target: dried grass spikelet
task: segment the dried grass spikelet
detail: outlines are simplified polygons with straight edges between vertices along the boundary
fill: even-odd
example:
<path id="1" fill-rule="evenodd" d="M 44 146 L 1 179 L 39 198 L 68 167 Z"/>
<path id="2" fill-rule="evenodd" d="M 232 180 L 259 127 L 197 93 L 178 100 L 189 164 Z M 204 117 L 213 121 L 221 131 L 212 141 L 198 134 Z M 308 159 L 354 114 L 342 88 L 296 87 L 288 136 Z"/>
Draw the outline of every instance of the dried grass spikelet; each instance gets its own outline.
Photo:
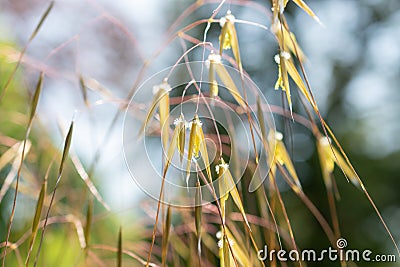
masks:
<path id="1" fill-rule="evenodd" d="M 279 14 L 281 14 L 282 15 L 286 6 L 288 2 L 288 0 L 272 0 L 272 4 L 273 18 L 273 23 L 276 24 L 279 20 Z"/>
<path id="2" fill-rule="evenodd" d="M 302 9 L 311 17 L 320 24 L 322 24 L 322 22 L 320 20 L 311 9 L 303 0 L 291 0 Z"/>
<path id="3" fill-rule="evenodd" d="M 292 103 L 290 90 L 289 85 L 288 77 L 290 77 L 295 83 L 301 92 L 314 109 L 317 112 L 318 108 L 310 93 L 297 70 L 289 53 L 287 52 L 283 52 L 274 56 L 275 61 L 278 65 L 278 79 L 275 85 L 276 90 L 280 88 L 285 91 L 289 106 L 292 113 Z"/>
<path id="4" fill-rule="evenodd" d="M 272 2 L 273 18 L 275 22 L 278 18 L 278 14 L 283 14 L 285 8 L 289 0 L 273 0 Z M 293 2 L 306 12 L 309 16 L 315 20 L 320 24 L 322 24 L 320 20 L 306 3 L 302 0 L 292 0 Z"/>
<path id="5" fill-rule="evenodd" d="M 219 186 L 220 195 L 223 191 L 227 193 L 221 197 L 220 201 L 221 205 L 221 210 L 223 206 L 223 219 L 225 219 L 225 211 L 224 209 L 226 200 L 228 199 L 229 195 L 231 195 L 234 202 L 237 207 L 242 215 L 245 222 L 248 228 L 250 229 L 250 225 L 249 225 L 245 211 L 235 182 L 229 170 L 229 166 L 221 157 L 220 164 L 215 167 L 216 173 L 218 174 Z"/>
<path id="6" fill-rule="evenodd" d="M 165 79 L 162 83 L 153 87 L 153 92 L 154 96 L 149 110 L 146 115 L 146 119 L 145 119 L 139 132 L 139 135 L 143 134 L 146 127 L 156 110 L 157 106 L 159 107 L 160 126 L 162 139 L 162 144 L 166 149 L 169 137 L 168 117 L 169 119 L 169 92 L 171 91 L 171 87 Z"/>
<path id="7" fill-rule="evenodd" d="M 190 123 L 190 134 L 189 139 L 188 156 L 188 160 L 186 172 L 186 182 L 188 186 L 188 182 L 190 175 L 190 168 L 193 157 L 197 158 L 202 157 L 204 163 L 209 181 L 212 182 L 212 178 L 211 173 L 206 143 L 202 127 L 202 123 L 199 118 L 197 114 L 196 114 L 193 119 Z"/>
<path id="8" fill-rule="evenodd" d="M 234 81 L 229 73 L 222 63 L 221 60 L 221 56 L 211 53 L 208 58 L 206 62 L 210 69 L 209 70 L 210 92 L 210 96 L 218 96 L 218 85 L 215 74 L 216 73 L 222 83 L 229 92 L 240 106 L 244 108 L 247 107 Z"/>
<path id="9" fill-rule="evenodd" d="M 306 98 L 307 100 L 317 112 L 318 108 L 304 82 L 303 81 L 292 60 L 288 60 L 286 63 L 286 68 L 289 74 L 289 75 L 295 83 L 301 92 Z"/>
<path id="10" fill-rule="evenodd" d="M 276 169 L 276 165 L 274 164 L 278 164 L 282 166 L 285 166 L 290 176 L 293 180 L 294 187 L 293 188 L 296 192 L 300 192 L 302 191 L 302 187 L 300 181 L 298 177 L 292 161 L 286 148 L 284 143 L 283 142 L 283 137 L 282 133 L 275 131 L 270 131 L 268 138 L 271 145 L 275 145 L 275 152 L 273 164 L 272 163 L 271 170 L 272 174 L 275 175 Z"/>
<path id="11" fill-rule="evenodd" d="M 210 97 L 213 98 L 217 97 L 218 95 L 218 84 L 216 80 L 215 71 L 215 64 L 221 63 L 221 56 L 213 53 L 213 50 L 210 55 L 208 57 L 207 64 L 209 68 L 209 75 Z"/>
<path id="12" fill-rule="evenodd" d="M 220 47 L 219 52 L 221 56 L 224 49 L 232 49 L 233 54 L 235 58 L 237 64 L 240 69 L 241 69 L 241 61 L 240 57 L 238 40 L 236 30 L 234 25 L 235 21 L 235 17 L 232 15 L 230 10 L 228 10 L 226 16 L 221 18 L 220 21 L 220 26 L 222 27 L 220 37 L 219 35 Z"/>
<path id="13" fill-rule="evenodd" d="M 304 53 L 297 42 L 295 35 L 291 32 L 278 20 L 271 26 L 271 30 L 274 35 L 275 35 L 277 39 L 281 49 L 286 49 L 294 55 L 296 55 L 301 62 L 305 61 L 306 57 L 305 57 Z"/>
<path id="14" fill-rule="evenodd" d="M 332 188 L 332 181 L 331 175 L 333 172 L 335 164 L 341 168 L 345 175 L 356 187 L 360 188 L 362 187 L 358 179 L 357 174 L 353 170 L 347 163 L 346 161 L 336 148 L 330 145 L 330 140 L 326 137 L 321 135 L 317 142 L 317 148 L 319 156 L 322 171 L 324 180 L 328 188 Z"/>
<path id="15" fill-rule="evenodd" d="M 180 117 L 174 120 L 175 129 L 178 131 L 178 139 L 177 143 L 178 149 L 180 156 L 180 161 L 182 162 L 184 154 L 185 145 L 186 133 L 186 128 L 188 127 L 188 123 L 186 122 L 183 114 L 181 114 Z"/>
<path id="16" fill-rule="evenodd" d="M 225 267 L 236 266 L 233 256 L 241 266 L 254 266 L 248 255 L 249 255 L 248 251 L 241 246 L 236 240 L 232 233 L 230 231 L 226 225 L 224 228 L 217 232 L 216 236 L 218 240 L 217 244 L 219 248 L 219 252 L 220 264 L 221 267 Z"/>
<path id="17" fill-rule="evenodd" d="M 290 53 L 283 51 L 274 57 L 275 61 L 278 65 L 278 77 L 277 81 L 275 85 L 275 90 L 277 90 L 280 88 L 286 93 L 286 97 L 289 105 L 290 110 L 292 113 L 292 105 L 290 89 L 288 75 L 287 66 L 286 68 L 287 63 L 291 58 Z"/>
<path id="18" fill-rule="evenodd" d="M 167 150 L 167 155 L 166 162 L 164 168 L 163 174 L 164 178 L 167 172 L 173 157 L 176 150 L 179 150 L 179 146 L 181 135 L 181 128 L 178 126 L 180 122 L 179 121 L 182 117 L 184 115 L 181 115 L 180 118 L 176 119 L 174 123 L 175 125 L 175 129 L 174 129 L 172 137 Z"/>

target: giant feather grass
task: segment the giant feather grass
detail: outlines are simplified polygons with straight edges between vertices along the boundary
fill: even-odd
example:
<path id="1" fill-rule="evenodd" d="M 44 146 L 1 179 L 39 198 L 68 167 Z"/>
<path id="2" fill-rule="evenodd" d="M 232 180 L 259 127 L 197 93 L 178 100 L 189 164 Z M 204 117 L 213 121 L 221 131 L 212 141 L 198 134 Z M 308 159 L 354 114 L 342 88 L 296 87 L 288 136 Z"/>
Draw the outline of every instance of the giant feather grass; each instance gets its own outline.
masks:
<path id="1" fill-rule="evenodd" d="M 299 251 L 298 238 L 285 193 L 280 191 L 280 182 L 284 182 L 320 225 L 332 247 L 340 234 L 340 217 L 336 210 L 338 191 L 334 174 L 335 168 L 342 171 L 345 177 L 365 194 L 396 247 L 396 242 L 382 216 L 332 130 L 320 113 L 304 68 L 305 55 L 285 18 L 287 3 L 292 2 L 319 23 L 319 18 L 303 0 L 272 0 L 272 13 L 266 5 L 252 2 L 232 1 L 229 5 L 223 1 L 196 1 L 181 14 L 166 32 L 165 40 L 148 60 L 141 58 L 143 63 L 126 98 L 122 100 L 104 138 L 109 138 L 119 115 L 140 84 L 149 66 L 157 61 L 159 55 L 172 43 L 178 39 L 184 50 L 171 70 L 184 59 L 189 64 L 188 55 L 200 48 L 203 62 L 209 51 L 208 85 L 193 79 L 181 95 L 172 95 L 168 87 L 169 77 L 160 83 L 151 103 L 135 103 L 138 118 L 145 116 L 142 129 L 135 133 L 141 135 L 150 134 L 145 128 L 153 121 L 163 147 L 166 151 L 162 158 L 162 184 L 155 214 L 155 223 L 138 221 L 139 227 L 153 225 L 152 230 L 144 229 L 140 241 L 126 241 L 122 247 L 122 232 L 120 228 L 115 246 L 96 243 L 95 224 L 110 213 L 110 208 L 94 185 L 92 178 L 101 155 L 102 147 L 98 148 L 88 170 L 77 155 L 68 152 L 72 137 L 72 123 L 65 142 L 55 187 L 52 192 L 50 203 L 46 202 L 47 179 L 37 179 L 37 188 L 30 193 L 35 199 L 36 208 L 29 231 L 14 243 L 9 240 L 14 213 L 17 194 L 26 192 L 26 186 L 19 183 L 20 173 L 31 169 L 22 164 L 30 146 L 36 153 L 37 145 L 30 141 L 30 131 L 40 94 L 42 74 L 33 97 L 24 141 L 13 144 L 0 158 L 0 169 L 13 164 L 12 170 L 18 170 L 11 216 L 3 255 L 3 266 L 9 251 L 14 251 L 18 258 L 24 253 L 24 242 L 29 245 L 25 264 L 29 265 L 30 254 L 33 250 L 35 237 L 41 228 L 42 234 L 37 254 L 45 258 L 40 252 L 45 232 L 49 224 L 72 224 L 77 234 L 79 247 L 87 254 L 86 264 L 108 265 L 106 252 L 113 252 L 113 264 L 122 265 L 122 255 L 130 256 L 123 259 L 149 266 L 197 266 L 256 266 L 265 264 L 257 260 L 256 253 L 259 247 L 265 244 L 274 248 L 292 248 Z M 276 87 L 285 91 L 287 102 L 283 107 L 272 107 L 273 112 L 304 126 L 314 135 L 322 177 L 327 192 L 331 222 L 327 220 L 308 194 L 300 173 L 295 164 L 287 140 L 291 136 L 279 134 L 279 129 L 270 129 L 264 117 L 268 111 L 260 102 L 260 96 L 256 96 L 257 102 L 251 105 L 247 97 L 255 92 L 244 86 L 244 77 L 248 76 L 244 67 L 248 59 L 242 56 L 239 47 L 241 23 L 267 31 L 276 38 L 278 51 L 276 58 L 278 76 Z M 237 135 L 228 136 L 219 130 L 213 114 L 220 101 L 225 101 L 221 93 L 224 86 L 233 100 L 228 102 L 249 125 L 254 153 L 250 159 L 243 175 L 233 166 L 243 163 L 241 158 L 235 163 L 227 161 L 239 153 Z M 172 208 L 164 199 L 164 182 L 172 164 L 174 153 L 179 154 L 181 165 L 185 158 L 189 162 L 181 169 L 187 178 L 187 188 L 196 174 L 194 204 L 191 209 Z M 89 198 L 98 202 L 107 210 L 100 216 L 93 207 L 94 203 L 90 199 L 86 215 L 76 216 L 77 207 L 69 207 L 70 203 L 59 203 L 54 199 L 63 171 L 73 167 L 90 192 Z M 171 126 L 170 108 L 187 100 L 196 101 L 198 106 L 209 96 L 215 101 L 205 107 L 215 128 L 212 134 L 208 132 L 197 112 L 190 117 L 182 111 Z M 99 83 L 95 77 L 87 77 L 78 71 L 77 80 L 86 108 L 92 107 L 89 88 L 106 100 L 114 98 L 113 92 Z M 219 11 L 224 8 L 233 10 L 232 6 L 237 5 L 260 11 L 271 20 L 271 25 L 262 25 L 256 22 L 240 20 L 240 13 L 221 15 Z M 211 4 L 218 4 L 208 18 L 187 22 L 196 10 Z M 105 18 L 128 36 L 133 37 L 119 20 L 102 10 Z M 208 158 L 209 149 L 206 144 L 206 139 L 218 142 L 216 158 Z M 268 177 L 264 180 L 258 168 L 264 159 L 271 167 Z M 52 2 L 33 33 L 28 43 L 36 36 L 52 8 Z M 234 80 L 224 63 L 231 65 L 240 72 L 241 83 Z M 201 187 L 217 198 L 214 202 L 204 204 Z M 307 118 L 297 113 L 298 97 L 303 105 Z M 12 80 L 25 52 L 26 48 L 19 55 L 17 65 L 8 79 Z M 51 207 L 69 214 L 50 217 Z M 212 31 L 218 37 L 219 44 L 213 43 L 208 39 Z M 130 238 L 128 233 L 136 226 L 124 227 L 124 240 Z M 202 38 L 197 39 L 193 32 L 204 26 Z M 12 182 L 2 184 L 2 198 Z M 47 206 L 47 213 L 44 221 L 40 221 L 42 210 Z M 197 92 L 189 94 L 187 88 L 193 85 Z M 157 231 L 159 216 L 162 221 L 162 231 Z M 70 155 L 73 165 L 67 167 L 66 160 Z M 251 109 L 257 109 L 257 116 L 249 116 Z M 259 157 L 263 152 L 270 156 L 265 159 Z M 271 266 L 286 266 L 274 261 Z M 218 23 L 223 27 L 216 29 L 212 25 Z M 188 130 L 186 119 L 192 119 Z M 205 169 L 201 169 L 199 162 L 204 163 Z M 192 70 L 188 66 L 187 71 L 193 76 Z M 12 179 L 14 175 L 11 170 L 8 176 Z M 219 191 L 227 193 L 217 197 Z M 7 88 L 7 84 L 2 92 L 1 99 Z M 314 118 L 315 114 L 319 120 L 319 125 Z M 60 53 L 59 48 L 51 53 Z M 150 244 L 150 250 L 143 249 Z M 251 206 L 252 201 L 258 205 Z"/>

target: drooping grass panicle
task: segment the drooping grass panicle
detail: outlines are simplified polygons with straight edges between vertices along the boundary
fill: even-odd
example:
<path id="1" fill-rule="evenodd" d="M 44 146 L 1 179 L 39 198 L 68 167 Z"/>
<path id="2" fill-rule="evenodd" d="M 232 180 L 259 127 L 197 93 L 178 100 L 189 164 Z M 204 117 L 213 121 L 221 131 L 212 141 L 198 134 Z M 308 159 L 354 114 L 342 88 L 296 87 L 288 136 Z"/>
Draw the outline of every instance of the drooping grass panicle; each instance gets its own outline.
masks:
<path id="1" fill-rule="evenodd" d="M 157 107 L 159 108 L 159 116 L 160 122 L 161 138 L 163 146 L 166 149 L 169 137 L 169 107 L 170 109 L 169 102 L 169 92 L 171 91 L 171 87 L 165 79 L 161 84 L 153 87 L 153 91 L 154 95 L 151 105 L 146 115 L 146 119 L 145 119 L 139 132 L 139 136 L 142 135 L 150 120 L 155 112 Z"/>
<path id="2" fill-rule="evenodd" d="M 153 87 L 153 92 L 154 96 L 149 109 L 147 113 L 144 121 L 139 131 L 139 136 L 142 135 L 150 120 L 153 116 L 158 106 L 160 110 L 160 124 L 162 128 L 164 124 L 161 124 L 162 119 L 165 123 L 169 111 L 166 110 L 168 103 L 169 105 L 169 100 L 168 93 L 171 89 L 170 85 L 166 82 L 168 81 L 164 81 L 159 85 L 157 85 Z M 159 105 L 163 105 L 162 107 Z M 161 116 L 163 117 L 161 120 Z"/>

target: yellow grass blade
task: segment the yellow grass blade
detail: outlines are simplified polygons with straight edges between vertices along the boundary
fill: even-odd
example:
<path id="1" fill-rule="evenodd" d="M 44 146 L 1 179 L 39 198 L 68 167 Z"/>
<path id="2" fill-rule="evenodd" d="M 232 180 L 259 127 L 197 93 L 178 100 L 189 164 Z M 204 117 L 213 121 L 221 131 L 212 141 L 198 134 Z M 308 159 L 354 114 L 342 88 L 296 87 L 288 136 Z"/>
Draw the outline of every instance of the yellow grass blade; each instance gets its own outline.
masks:
<path id="1" fill-rule="evenodd" d="M 229 73 L 221 63 L 217 63 L 216 65 L 215 63 L 215 69 L 218 76 L 219 77 L 226 88 L 232 95 L 234 98 L 238 103 L 238 104 L 244 108 L 246 108 L 246 105 L 241 96 L 232 78 Z"/>
<path id="2" fill-rule="evenodd" d="M 317 106 L 310 94 L 300 75 L 294 65 L 292 61 L 288 60 L 286 65 L 288 72 L 293 81 L 294 81 L 301 92 L 312 106 L 315 110 L 318 110 Z"/>
<path id="3" fill-rule="evenodd" d="M 235 27 L 234 25 L 235 21 L 235 18 L 231 13 L 229 9 L 225 17 L 221 18 L 220 23 L 221 27 L 222 27 L 220 36 L 219 37 L 220 45 L 219 54 L 222 55 L 223 49 L 232 49 L 233 54 L 237 64 L 240 70 L 241 70 L 242 67 L 241 62 L 238 39 Z"/>
<path id="4" fill-rule="evenodd" d="M 176 149 L 178 145 L 179 133 L 179 128 L 177 127 L 175 127 L 172 138 L 167 151 L 167 155 L 166 162 L 163 173 L 165 178 L 165 174 L 166 174 L 173 157 Z"/>
<path id="5" fill-rule="evenodd" d="M 301 185 L 293 164 L 287 151 L 283 143 L 284 142 L 278 142 L 277 146 L 279 157 L 279 161 L 283 162 L 282 166 L 283 165 L 285 165 L 289 173 L 294 180 L 298 187 L 301 189 Z"/>
<path id="6" fill-rule="evenodd" d="M 203 159 L 208 177 L 209 178 L 209 182 L 212 183 L 212 177 L 211 175 L 210 164 L 207 149 L 206 143 L 203 132 L 202 127 L 198 127 L 197 129 L 199 138 L 200 138 L 199 150 Z"/>
<path id="7" fill-rule="evenodd" d="M 291 114 L 292 112 L 292 103 L 290 89 L 288 75 L 288 73 L 286 65 L 290 58 L 290 53 L 286 52 L 281 48 L 282 52 L 274 57 L 275 60 L 278 65 L 278 77 L 277 81 L 275 85 L 275 90 L 279 89 L 279 86 L 286 94 L 286 96 L 290 110 Z"/>
<path id="8" fill-rule="evenodd" d="M 239 49 L 239 45 L 236 30 L 233 22 L 229 22 L 231 23 L 227 23 L 228 28 L 228 32 L 229 30 L 231 36 L 230 38 L 232 51 L 236 60 L 236 62 L 239 67 L 240 70 L 241 68 L 241 61 Z"/>
<path id="9" fill-rule="evenodd" d="M 311 17 L 315 20 L 320 24 L 322 24 L 320 20 L 311 9 L 303 0 L 293 0 L 294 4 L 295 3 L 302 9 Z"/>
<path id="10" fill-rule="evenodd" d="M 226 226 L 225 229 L 226 235 L 224 239 L 226 243 L 226 248 L 230 253 L 229 248 L 227 242 L 230 242 L 230 246 L 232 250 L 233 254 L 235 258 L 240 264 L 242 266 L 254 266 L 250 260 L 248 256 L 249 254 L 246 250 L 242 248 L 233 235 Z M 231 262 L 234 259 L 230 259 Z M 232 266 L 233 264 L 231 265 L 226 265 L 228 266 Z"/>
<path id="11" fill-rule="evenodd" d="M 292 161 L 282 140 L 283 137 L 281 133 L 277 132 L 271 131 L 271 136 L 268 138 L 275 138 L 275 161 L 281 165 L 286 167 L 287 170 L 290 176 L 293 180 L 295 185 L 296 185 L 295 189 L 299 191 L 303 190 L 302 189 L 300 181 L 298 177 Z"/>
<path id="12" fill-rule="evenodd" d="M 188 160 L 186 172 L 186 182 L 188 186 L 188 180 L 190 176 L 190 171 L 191 161 L 193 157 L 197 157 L 199 156 L 200 146 L 201 140 L 200 131 L 201 130 L 197 129 L 202 127 L 202 123 L 201 123 L 197 114 L 193 118 L 192 122 L 189 140 L 188 156 Z"/>
<path id="13" fill-rule="evenodd" d="M 261 105 L 261 103 L 260 96 L 257 97 L 257 103 L 256 101 L 257 107 L 257 118 L 260 125 L 261 135 L 264 141 L 265 140 L 266 142 L 267 138 L 266 129 L 265 124 L 263 112 Z"/>
<path id="14" fill-rule="evenodd" d="M 210 93 L 210 97 L 215 98 L 217 95 L 218 97 L 218 86 L 217 82 L 215 78 L 215 70 L 214 66 L 215 62 L 214 60 L 210 60 L 210 55 L 209 57 L 209 79 Z"/>
<path id="15" fill-rule="evenodd" d="M 224 161 L 222 157 L 221 159 L 221 163 L 217 166 L 218 168 L 216 169 L 221 178 L 218 179 L 222 180 L 220 183 L 220 191 L 225 192 L 229 192 L 232 197 L 233 200 L 236 205 L 241 213 L 245 221 L 248 228 L 250 229 L 250 227 L 240 196 L 236 186 L 236 184 L 229 170 L 229 166 Z"/>
<path id="16" fill-rule="evenodd" d="M 332 188 L 333 184 L 332 185 L 331 175 L 334 169 L 334 165 L 335 163 L 331 156 L 330 155 L 331 153 L 329 145 L 328 143 L 328 147 L 329 151 L 328 152 L 326 148 L 323 143 L 322 145 L 321 138 L 319 141 L 318 139 L 317 144 L 316 144 L 320 162 L 323 178 L 327 188 Z"/>
<path id="17" fill-rule="evenodd" d="M 170 89 L 171 91 L 171 88 L 168 83 L 164 81 L 164 82 L 159 85 L 155 86 L 154 87 L 153 89 L 155 92 L 152 102 L 148 111 L 146 115 L 146 117 L 139 131 L 139 136 L 142 135 L 145 129 L 148 124 L 161 100 L 164 96 L 165 93 L 166 95 Z M 163 109 L 164 110 L 159 112 L 163 112 L 163 118 L 167 117 L 166 116 L 165 113 L 167 113 L 166 109 L 167 105 L 169 108 L 169 105 L 166 100 L 164 100 Z M 161 113 L 160 115 L 160 122 L 161 120 Z M 168 97 L 168 101 L 169 103 L 169 99 Z M 169 109 L 168 107 L 168 111 L 169 113 Z"/>
<path id="18" fill-rule="evenodd" d="M 164 92 L 160 99 L 159 106 L 160 121 L 161 137 L 162 143 L 165 149 L 167 145 L 169 137 L 169 120 L 168 122 L 169 116 L 169 94 L 168 92 Z"/>
<path id="19" fill-rule="evenodd" d="M 220 246 L 220 266 L 223 267 L 228 267 L 232 266 L 231 262 L 231 258 L 229 248 L 227 241 L 225 237 L 224 236 L 222 240 L 219 241 L 222 241 L 222 246 Z"/>
<path id="20" fill-rule="evenodd" d="M 183 114 L 182 113 L 178 119 L 175 119 L 174 124 L 176 128 L 178 128 L 179 133 L 178 136 L 178 143 L 177 141 L 178 146 L 178 150 L 180 154 L 180 161 L 182 162 L 184 154 L 186 137 L 186 122 Z"/>
<path id="21" fill-rule="evenodd" d="M 278 21 L 270 28 L 275 35 L 278 40 L 281 51 L 289 51 L 294 55 L 298 56 L 298 60 L 299 58 L 300 62 L 304 62 L 306 58 L 296 39 L 295 35 L 291 32 Z"/>
<path id="22" fill-rule="evenodd" d="M 230 49 L 231 47 L 230 35 L 229 34 L 227 24 L 229 24 L 225 22 L 223 26 L 222 25 L 221 33 L 219 37 L 220 46 L 219 49 L 219 54 L 222 55 L 223 51 L 223 49 Z"/>

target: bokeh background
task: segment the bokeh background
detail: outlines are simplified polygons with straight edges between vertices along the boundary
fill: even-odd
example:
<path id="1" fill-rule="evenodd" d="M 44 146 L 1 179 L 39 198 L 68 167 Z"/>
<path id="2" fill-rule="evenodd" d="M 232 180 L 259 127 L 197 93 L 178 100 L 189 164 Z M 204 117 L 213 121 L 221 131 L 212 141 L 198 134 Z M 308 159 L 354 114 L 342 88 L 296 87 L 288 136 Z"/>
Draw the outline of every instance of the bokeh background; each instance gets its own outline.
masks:
<path id="1" fill-rule="evenodd" d="M 38 171 L 31 176 L 43 174 L 57 149 L 61 149 L 65 130 L 74 115 L 76 120 L 76 128 L 72 149 L 89 171 L 98 190 L 110 207 L 110 213 L 97 203 L 95 209 L 101 214 L 97 218 L 97 240 L 106 240 L 118 231 L 116 225 L 121 224 L 130 231 L 132 236 L 140 236 L 139 229 L 146 212 L 151 213 L 155 203 L 139 190 L 131 178 L 124 162 L 122 147 L 122 115 L 112 123 L 121 99 L 129 95 L 141 75 L 141 81 L 158 71 L 173 64 L 184 51 L 179 40 L 163 46 L 168 29 L 193 1 L 177 0 L 162 1 L 158 0 L 135 1 L 125 0 L 65 0 L 57 1 L 52 11 L 28 49 L 11 87 L 0 104 L 0 155 L 4 153 L 9 145 L 23 139 L 29 100 L 40 71 L 46 72 L 43 94 L 38 109 L 37 122 L 32 135 L 32 143 L 48 152 L 43 154 L 32 152 L 27 158 L 26 164 Z M 400 122 L 400 97 L 398 93 L 400 81 L 400 0 L 311 0 L 306 1 L 320 18 L 324 26 L 318 24 L 292 3 L 288 3 L 287 14 L 288 22 L 307 58 L 305 66 L 312 87 L 323 116 L 333 129 L 400 246 Z M 341 198 L 338 207 L 342 236 L 348 240 L 349 248 L 368 249 L 381 254 L 395 254 L 395 249 L 367 198 L 336 169 L 335 175 Z M 15 1 L 0 0 L 0 83 L 4 85 L 12 67 L 47 5 L 47 1 L 33 0 Z M 241 24 L 237 26 L 244 67 L 273 105 L 282 105 L 281 92 L 273 89 L 277 76 L 277 69 L 273 59 L 278 49 L 272 34 L 260 28 Z M 284 133 L 305 191 L 325 215 L 329 219 L 329 209 L 313 138 L 309 130 L 298 124 L 276 115 L 277 128 Z M 282 183 L 281 187 L 299 247 L 323 249 L 329 244 L 318 224 L 301 202 Z M 265 10 L 236 2 L 227 1 L 218 18 L 230 8 L 237 18 L 270 26 L 270 19 L 264 14 L 270 10 L 269 1 L 255 1 L 264 6 Z M 12 238 L 17 239 L 29 228 L 34 206 L 31 194 L 19 194 L 17 214 Z M 8 190 L 0 204 L 0 240 L 5 240 L 5 230 L 11 207 L 13 190 Z M 64 197 L 86 189 L 77 172 L 69 171 L 62 182 L 72 184 L 70 192 L 62 192 L 58 199 L 62 204 Z M 208 18 L 217 4 L 206 4 L 176 26 L 175 30 L 199 19 Z M 105 99 L 89 109 L 85 105 L 79 83 L 79 75 L 84 78 L 89 89 L 88 98 L 91 103 Z M 22 175 L 22 188 L 39 187 L 29 175 Z M 219 25 L 212 25 L 207 40 L 217 44 Z M 297 93 L 293 93 L 294 111 L 304 115 Z M 205 24 L 190 31 L 191 36 L 202 39 Z M 12 167 L 8 164 L 0 172 L 0 184 L 4 183 Z M 359 266 L 398 266 L 398 263 L 363 263 Z M 77 197 L 74 204 L 84 213 L 87 204 Z M 201 59 L 201 49 L 190 55 L 191 59 Z M 146 59 L 150 64 L 146 71 L 141 74 L 141 67 Z M 60 249 L 65 241 L 53 236 Z M 95 167 L 91 165 L 99 150 L 101 152 Z M 102 226 L 110 230 L 103 233 Z M 323 266 L 336 266 L 329 262 Z M 111 219 L 102 224 L 103 218 Z"/>

